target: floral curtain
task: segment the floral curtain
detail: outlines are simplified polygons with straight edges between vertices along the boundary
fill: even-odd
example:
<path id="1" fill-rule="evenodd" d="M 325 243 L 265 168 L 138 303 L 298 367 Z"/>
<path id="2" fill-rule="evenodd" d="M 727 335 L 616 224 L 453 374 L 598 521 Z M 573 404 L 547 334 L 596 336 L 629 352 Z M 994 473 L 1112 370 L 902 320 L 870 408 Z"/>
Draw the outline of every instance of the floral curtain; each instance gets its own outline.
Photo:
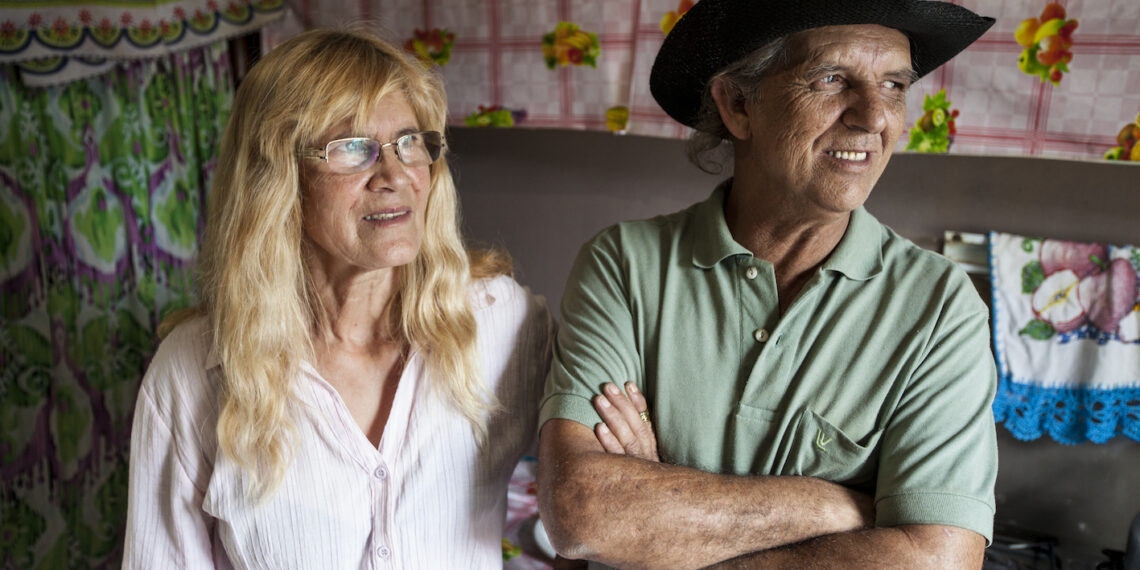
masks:
<path id="1" fill-rule="evenodd" d="M 26 87 L 13 65 L 0 66 L 0 567 L 35 568 L 119 567 L 126 506 L 129 432 L 137 386 L 156 344 L 155 326 L 167 312 L 193 303 L 191 263 L 203 223 L 204 199 L 233 92 L 228 49 L 224 41 L 159 58 L 117 64 L 110 73 L 54 87 Z"/>
<path id="2" fill-rule="evenodd" d="M 670 119 L 656 104 L 648 89 L 649 72 L 662 40 L 695 0 L 360 0 L 332 3 L 309 0 L 289 0 L 290 14 L 265 30 L 268 47 L 305 27 L 341 25 L 358 20 L 368 21 L 439 69 L 447 81 L 452 121 L 458 124 L 588 129 L 666 137 L 686 137 L 689 130 Z M 988 33 L 959 56 L 915 85 L 908 98 L 908 132 L 896 150 L 998 155 L 1022 155 L 1091 159 L 1140 160 L 1140 3 L 1135 0 L 947 0 L 998 20 Z"/>

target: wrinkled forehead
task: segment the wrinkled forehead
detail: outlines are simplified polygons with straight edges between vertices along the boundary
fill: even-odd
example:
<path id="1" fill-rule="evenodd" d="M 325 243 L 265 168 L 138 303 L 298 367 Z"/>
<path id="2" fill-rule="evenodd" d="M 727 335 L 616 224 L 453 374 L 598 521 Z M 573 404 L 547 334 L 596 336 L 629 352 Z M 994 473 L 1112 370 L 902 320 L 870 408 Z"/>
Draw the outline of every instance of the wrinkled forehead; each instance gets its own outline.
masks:
<path id="1" fill-rule="evenodd" d="M 907 35 L 896 29 L 874 24 L 860 24 L 819 27 L 797 32 L 788 37 L 786 60 L 788 67 L 825 65 L 830 66 L 871 65 L 893 73 L 914 74 L 911 53 L 911 43 Z"/>

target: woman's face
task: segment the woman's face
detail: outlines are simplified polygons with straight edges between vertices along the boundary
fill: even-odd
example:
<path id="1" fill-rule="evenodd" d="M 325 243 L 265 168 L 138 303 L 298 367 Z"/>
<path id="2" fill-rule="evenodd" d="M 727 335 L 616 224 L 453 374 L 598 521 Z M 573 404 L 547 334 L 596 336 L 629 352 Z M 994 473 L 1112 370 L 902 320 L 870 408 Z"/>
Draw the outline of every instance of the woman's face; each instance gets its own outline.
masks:
<path id="1" fill-rule="evenodd" d="M 324 160 L 302 159 L 301 182 L 304 234 L 312 246 L 313 263 L 319 264 L 328 276 L 344 276 L 403 265 L 412 261 L 419 252 L 425 224 L 425 209 L 430 180 L 429 165 L 409 166 L 398 160 L 394 146 L 382 147 L 377 161 L 363 171 L 345 174 L 333 172 Z M 383 143 L 395 142 L 400 136 L 421 131 L 413 110 L 402 93 L 394 92 L 384 97 L 365 122 L 363 132 L 353 132 L 351 118 L 324 132 L 317 145 L 348 137 L 368 137 Z"/>

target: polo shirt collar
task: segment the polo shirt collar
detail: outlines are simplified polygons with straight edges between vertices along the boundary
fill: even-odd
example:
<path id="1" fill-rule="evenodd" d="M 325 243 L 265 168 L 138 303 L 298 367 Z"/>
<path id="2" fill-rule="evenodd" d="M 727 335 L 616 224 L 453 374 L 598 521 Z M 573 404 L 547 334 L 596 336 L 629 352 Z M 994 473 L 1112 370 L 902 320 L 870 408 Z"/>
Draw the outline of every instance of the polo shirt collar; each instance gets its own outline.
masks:
<path id="1" fill-rule="evenodd" d="M 822 269 L 838 272 L 853 280 L 868 280 L 882 271 L 883 265 L 880 223 L 861 206 L 852 212 L 848 227 L 836 248 L 824 263 Z"/>
<path id="2" fill-rule="evenodd" d="M 858 280 L 868 279 L 879 273 L 883 266 L 879 224 L 863 207 L 853 210 L 846 232 L 834 251 L 824 263 L 823 269 L 839 272 L 851 279 Z M 718 185 L 710 197 L 696 206 L 694 221 L 694 238 L 692 261 L 694 265 L 703 268 L 711 268 L 726 258 L 737 255 L 752 255 L 749 250 L 734 240 L 727 226 L 724 213 L 724 202 L 732 182 L 731 178 Z"/>
<path id="3" fill-rule="evenodd" d="M 703 268 L 711 268 L 726 258 L 741 254 L 751 256 L 751 252 L 733 239 L 726 222 L 724 212 L 724 204 L 727 193 L 727 189 L 731 188 L 732 179 L 730 178 L 717 186 L 710 197 L 696 206 L 694 224 L 694 238 L 692 261 L 694 265 Z"/>

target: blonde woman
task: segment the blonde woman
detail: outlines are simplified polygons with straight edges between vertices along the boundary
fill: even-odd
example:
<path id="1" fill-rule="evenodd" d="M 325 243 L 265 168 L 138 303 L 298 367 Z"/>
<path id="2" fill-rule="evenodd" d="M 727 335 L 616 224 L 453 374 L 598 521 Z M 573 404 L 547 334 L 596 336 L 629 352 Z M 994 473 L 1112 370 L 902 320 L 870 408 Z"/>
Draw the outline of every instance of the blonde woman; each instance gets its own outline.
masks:
<path id="1" fill-rule="evenodd" d="M 179 321 L 160 346 L 140 389 L 133 427 L 125 568 L 391 568 L 500 567 L 507 484 L 514 465 L 532 441 L 554 324 L 544 304 L 513 282 L 503 256 L 465 251 L 459 235 L 456 191 L 443 154 L 446 99 L 439 80 L 395 47 L 365 33 L 316 30 L 292 38 L 257 62 L 238 90 L 220 153 L 200 262 L 200 307 Z"/>

